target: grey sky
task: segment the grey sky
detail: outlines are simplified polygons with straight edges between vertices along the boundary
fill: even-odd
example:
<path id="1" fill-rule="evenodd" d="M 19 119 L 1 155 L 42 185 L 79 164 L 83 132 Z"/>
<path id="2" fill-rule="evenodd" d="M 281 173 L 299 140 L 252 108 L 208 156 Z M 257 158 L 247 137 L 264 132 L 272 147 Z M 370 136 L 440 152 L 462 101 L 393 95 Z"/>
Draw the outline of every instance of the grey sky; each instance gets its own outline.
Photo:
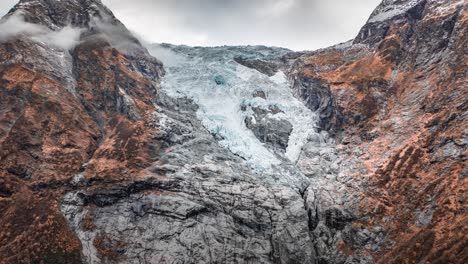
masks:
<path id="1" fill-rule="evenodd" d="M 131 0 L 102 0 L 127 27 L 149 41 L 154 42 L 164 42 L 180 44 L 208 46 L 219 45 L 236 45 L 259 44 L 284 47 L 296 50 L 311 50 L 325 47 L 352 39 L 356 35 L 371 13 L 381 0 Z M 5 14 L 18 0 L 0 0 L 0 15 Z"/>

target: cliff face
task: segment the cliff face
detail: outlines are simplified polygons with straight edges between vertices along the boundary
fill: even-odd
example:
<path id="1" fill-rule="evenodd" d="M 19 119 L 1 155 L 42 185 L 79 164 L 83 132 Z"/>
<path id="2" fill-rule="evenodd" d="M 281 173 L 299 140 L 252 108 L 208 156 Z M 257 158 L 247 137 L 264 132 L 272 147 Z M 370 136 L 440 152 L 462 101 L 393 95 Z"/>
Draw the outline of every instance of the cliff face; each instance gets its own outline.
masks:
<path id="1" fill-rule="evenodd" d="M 34 40 L 29 31 L 19 32 L 17 36 L 5 37 L 0 46 L 1 105 L 0 118 L 0 182 L 2 214 L 0 220 L 2 227 L 0 253 L 3 263 L 26 262 L 81 262 L 79 242 L 59 210 L 58 202 L 64 191 L 73 187 L 72 183 L 82 178 L 98 180 L 109 177 L 116 181 L 134 176 L 154 159 L 148 143 L 155 130 L 148 123 L 146 117 L 154 112 L 154 101 L 159 79 L 163 72 L 161 64 L 149 55 L 111 13 L 97 1 L 70 1 L 22 1 L 4 18 L 3 31 L 10 21 L 17 20 L 16 28 L 27 27 L 40 30 L 41 35 L 60 34 L 66 25 L 71 30 L 78 31 L 81 38 L 75 47 L 68 49 L 55 44 L 69 35 L 60 35 L 60 39 L 47 41 Z M 121 41 L 129 43 L 126 50 L 116 48 L 113 42 L 117 33 Z"/>
<path id="2" fill-rule="evenodd" d="M 363 183 L 364 199 L 360 201 L 361 219 L 354 223 L 363 227 L 376 226 L 383 227 L 388 240 L 372 253 L 377 261 L 383 263 L 461 263 L 467 259 L 465 224 L 467 220 L 465 200 L 466 196 L 466 125 L 467 121 L 466 56 L 466 39 L 467 17 L 464 1 L 384 1 L 373 14 L 352 44 L 348 43 L 302 56 L 293 68 L 291 75 L 298 93 L 310 107 L 317 108 L 325 114 L 322 119 L 336 134 L 344 150 L 341 155 L 352 156 L 357 154 L 366 171 L 354 178 Z M 315 91 L 323 91 L 318 97 Z"/>
<path id="3" fill-rule="evenodd" d="M 315 52 L 294 53 L 284 49 L 261 47 L 194 48 L 165 45 L 142 46 L 99 0 L 23 0 L 1 21 L 0 44 L 0 217 L 0 263 L 387 263 L 464 263 L 468 257 L 466 231 L 466 148 L 467 140 L 466 37 L 467 19 L 464 1 L 386 0 L 378 7 L 353 41 Z"/>

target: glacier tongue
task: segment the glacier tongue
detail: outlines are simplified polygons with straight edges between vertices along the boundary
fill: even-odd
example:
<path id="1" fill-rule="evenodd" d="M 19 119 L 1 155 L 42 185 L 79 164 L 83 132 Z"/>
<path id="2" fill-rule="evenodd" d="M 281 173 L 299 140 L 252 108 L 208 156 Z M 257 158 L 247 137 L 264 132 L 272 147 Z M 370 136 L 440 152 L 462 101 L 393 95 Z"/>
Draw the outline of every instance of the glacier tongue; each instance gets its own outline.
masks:
<path id="1" fill-rule="evenodd" d="M 259 47 L 227 47 L 209 48 L 163 45 L 153 45 L 148 48 L 152 55 L 162 60 L 166 67 L 167 73 L 162 83 L 162 89 L 169 95 L 175 97 L 190 97 L 199 107 L 197 115 L 206 129 L 219 139 L 220 144 L 244 159 L 249 166 L 256 171 L 271 171 L 277 165 L 285 161 L 295 163 L 298 159 L 302 149 L 311 133 L 317 133 L 315 127 L 318 120 L 317 114 L 309 110 L 297 99 L 292 94 L 288 80 L 282 71 L 271 77 L 237 63 L 232 59 L 236 56 L 246 56 L 250 58 L 261 58 L 278 56 L 286 51 Z M 246 116 L 249 112 L 242 111 L 241 107 L 246 104 L 250 106 L 267 109 L 273 105 L 282 111 L 273 115 L 270 112 L 270 118 L 279 118 L 289 121 L 293 127 L 285 154 L 265 145 L 246 127 L 245 120 Z M 266 98 L 254 97 L 253 93 L 260 90 L 266 94 Z"/>

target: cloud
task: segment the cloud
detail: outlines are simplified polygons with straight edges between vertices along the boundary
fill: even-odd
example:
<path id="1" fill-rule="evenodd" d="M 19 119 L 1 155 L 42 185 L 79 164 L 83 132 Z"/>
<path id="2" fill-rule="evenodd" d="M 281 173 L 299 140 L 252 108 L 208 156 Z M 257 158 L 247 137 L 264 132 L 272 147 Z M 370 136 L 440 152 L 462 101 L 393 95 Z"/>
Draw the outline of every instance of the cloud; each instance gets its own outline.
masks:
<path id="1" fill-rule="evenodd" d="M 83 30 L 78 28 L 74 28 L 70 26 L 67 26 L 58 31 L 50 31 L 43 35 L 33 36 L 33 39 L 44 42 L 52 46 L 60 48 L 64 50 L 69 50 L 75 47 L 79 43 L 81 32 L 82 34 Z"/>
<path id="2" fill-rule="evenodd" d="M 8 17 L 0 23 L 0 40 L 7 41 L 16 37 L 19 35 L 28 35 L 32 36 L 37 35 L 44 33 L 45 29 L 39 25 L 25 22 L 23 16 L 19 14 L 14 14 Z"/>
<path id="3" fill-rule="evenodd" d="M 368 18 L 375 7 L 379 4 L 381 0 L 235 0 L 136 0 L 132 1 L 114 0 L 102 0 L 128 28 L 144 36 L 152 42 L 166 42 L 170 43 L 205 46 L 228 45 L 253 45 L 260 44 L 270 46 L 280 46 L 296 50 L 311 50 L 325 47 L 349 40 L 355 37 Z"/>
<path id="4" fill-rule="evenodd" d="M 42 25 L 30 23 L 25 21 L 23 16 L 19 11 L 7 17 L 0 21 L 0 43 L 4 42 L 23 36 L 27 37 L 35 41 L 42 42 L 55 48 L 59 48 L 65 50 L 69 50 L 75 47 L 79 42 L 81 33 L 83 32 L 83 29 L 67 26 L 57 31 L 54 31 Z"/>
<path id="5" fill-rule="evenodd" d="M 294 7 L 298 2 L 297 0 L 270 0 L 261 11 L 263 11 L 264 15 L 272 15 L 277 16 L 285 13 Z"/>
<path id="6" fill-rule="evenodd" d="M 4 16 L 18 1 L 16 0 L 1 0 L 0 3 L 0 16 Z"/>
<path id="7" fill-rule="evenodd" d="M 156 44 L 144 43 L 150 54 L 162 62 L 163 62 L 166 67 L 169 67 L 177 65 L 179 63 L 185 59 L 178 54 L 174 52 L 169 48 L 164 46 L 166 44 Z"/>
<path id="8" fill-rule="evenodd" d="M 137 37 L 133 34 L 122 24 L 117 21 L 112 17 L 108 16 L 103 12 L 102 12 L 100 17 L 92 17 L 90 23 L 90 27 L 96 32 L 97 36 L 104 39 L 113 47 L 126 54 L 131 54 L 135 52 L 143 51 L 140 43 Z"/>
<path id="9" fill-rule="evenodd" d="M 349 40 L 355 37 L 374 9 L 382 0 L 209 0 L 135 0 L 131 1 L 117 0 L 102 0 L 114 13 L 132 32 L 136 32 L 152 42 L 158 43 L 165 42 L 179 44 L 206 46 L 227 45 L 251 45 L 260 44 L 270 46 L 280 46 L 296 50 L 311 50 L 325 47 Z M 17 0 L 0 0 L 0 13 L 5 13 Z"/>

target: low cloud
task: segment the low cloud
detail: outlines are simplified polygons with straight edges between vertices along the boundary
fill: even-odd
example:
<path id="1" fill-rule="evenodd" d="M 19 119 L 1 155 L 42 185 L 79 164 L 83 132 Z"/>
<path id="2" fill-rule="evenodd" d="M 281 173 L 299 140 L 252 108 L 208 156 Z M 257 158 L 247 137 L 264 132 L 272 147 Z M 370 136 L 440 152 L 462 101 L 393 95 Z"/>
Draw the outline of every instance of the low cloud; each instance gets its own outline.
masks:
<path id="1" fill-rule="evenodd" d="M 59 48 L 65 50 L 69 50 L 75 47 L 79 42 L 81 33 L 83 32 L 83 29 L 67 26 L 57 31 L 54 31 L 42 25 L 26 22 L 22 14 L 20 13 L 14 13 L 0 21 L 0 43 L 8 41 L 22 36 L 27 37 L 35 41 L 42 42 L 55 48 Z"/>
<path id="2" fill-rule="evenodd" d="M 132 35 L 125 26 L 113 20 L 113 18 L 104 16 L 103 18 L 93 17 L 90 24 L 92 28 L 96 29 L 99 34 L 103 38 L 113 47 L 124 53 L 131 53 L 142 48 L 138 42 L 137 38 Z"/>
<path id="3" fill-rule="evenodd" d="M 145 42 L 147 43 L 143 43 L 151 55 L 161 61 L 166 67 L 170 67 L 175 66 L 185 59 L 181 55 L 177 54 L 171 50 L 168 46 L 165 46 L 165 44 L 152 44 Z"/>
<path id="4" fill-rule="evenodd" d="M 103 39 L 107 42 L 114 48 L 125 54 L 131 55 L 132 54 L 144 51 L 142 47 L 138 38 L 131 32 L 121 23 L 113 17 L 109 16 L 104 12 L 101 12 L 101 16 L 97 17 L 98 16 L 92 17 L 89 25 L 91 29 L 96 35 L 91 35 L 94 37 L 98 37 Z"/>

